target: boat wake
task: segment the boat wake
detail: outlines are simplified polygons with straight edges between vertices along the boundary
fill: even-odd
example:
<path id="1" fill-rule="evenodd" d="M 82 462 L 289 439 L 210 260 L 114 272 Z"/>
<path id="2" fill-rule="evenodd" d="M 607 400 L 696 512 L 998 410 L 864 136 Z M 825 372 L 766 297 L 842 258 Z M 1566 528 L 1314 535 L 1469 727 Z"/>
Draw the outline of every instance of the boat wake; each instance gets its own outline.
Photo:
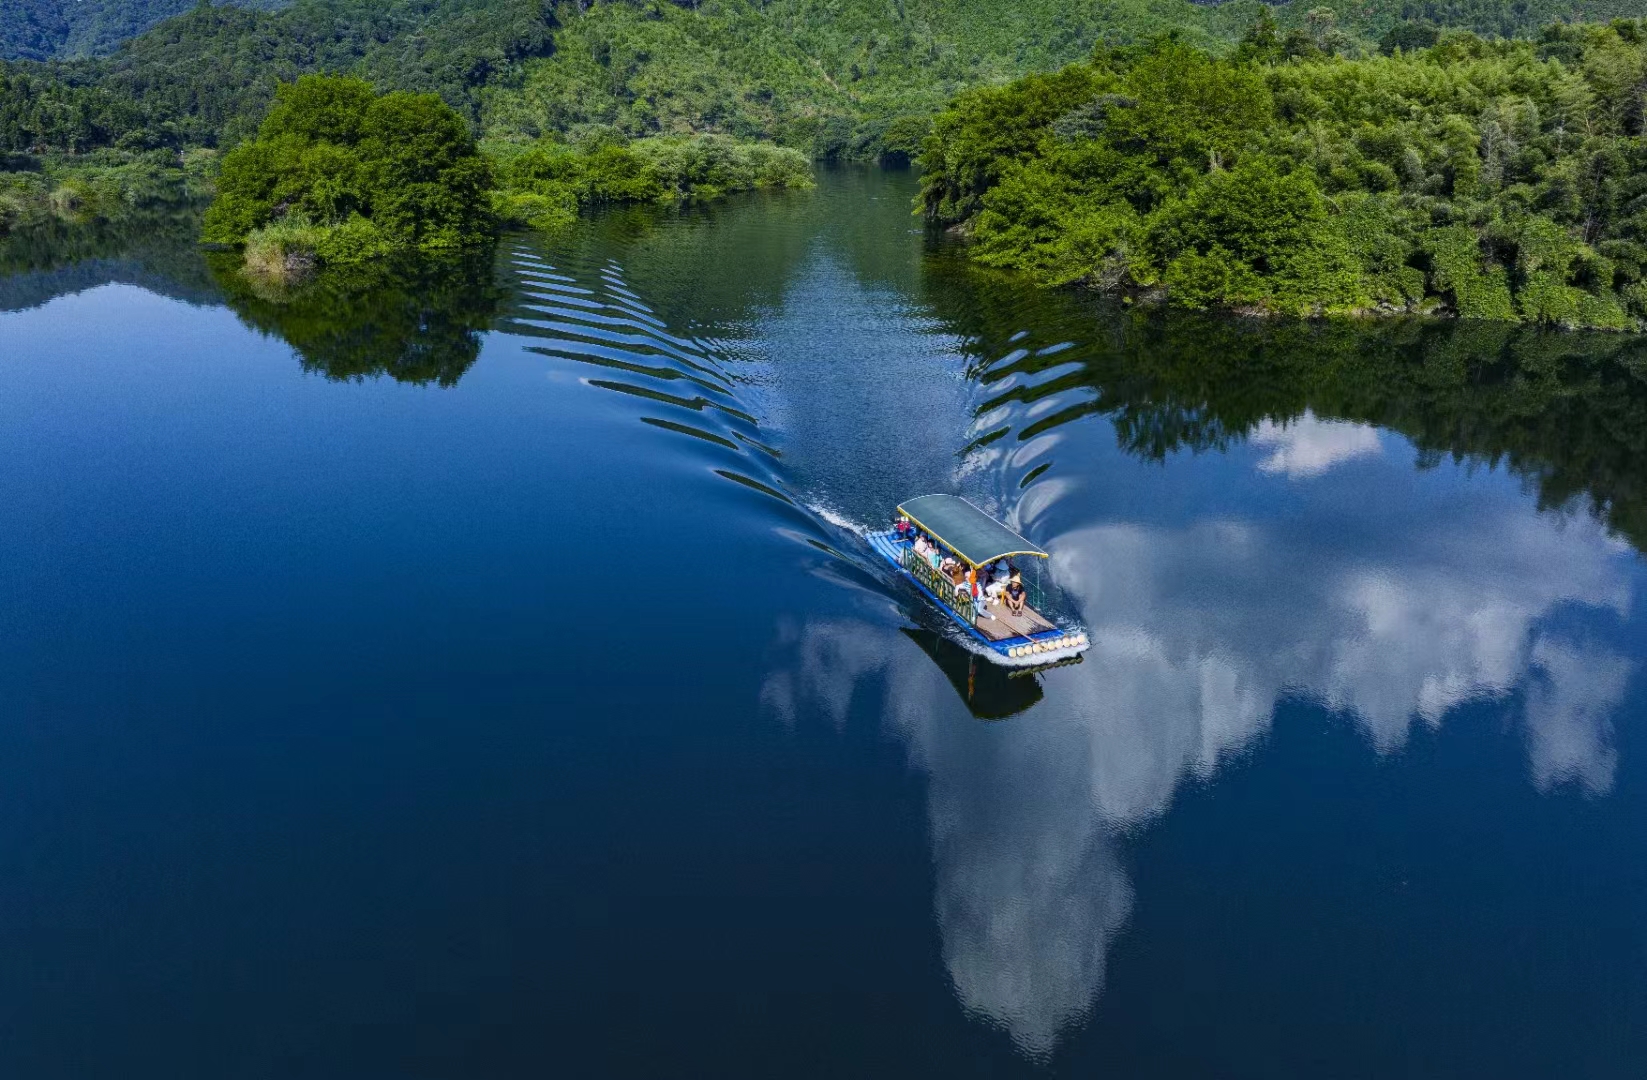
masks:
<path id="1" fill-rule="evenodd" d="M 638 422 L 695 441 L 706 454 L 710 473 L 794 508 L 796 503 L 774 463 L 782 456 L 764 437 L 755 411 L 744 403 L 741 392 L 747 380 L 716 339 L 675 331 L 626 283 L 621 266 L 611 261 L 581 266 L 574 260 L 552 260 L 523 240 L 503 254 L 515 286 L 515 299 L 498 330 L 534 340 L 527 349 L 583 372 L 580 381 L 586 386 L 629 398 L 637 406 Z"/>
<path id="2" fill-rule="evenodd" d="M 817 332 L 806 314 L 769 313 L 750 344 L 736 340 L 737 328 L 680 326 L 652 305 L 615 259 L 544 250 L 533 238 L 522 238 L 500 254 L 515 296 L 497 330 L 530 340 L 525 347 L 577 376 L 580 384 L 615 396 L 611 402 L 648 428 L 688 440 L 682 447 L 714 476 L 770 500 L 774 531 L 842 562 L 849 578 L 895 600 L 904 617 L 971 653 L 1013 668 L 1039 668 L 1079 657 L 1077 645 L 1004 656 L 961 629 L 873 549 L 871 535 L 887 525 L 868 514 L 888 513 L 901 499 L 956 485 L 967 458 L 952 449 L 966 434 L 974 385 L 957 375 L 968 368 L 953 340 L 910 325 L 911 317 L 876 297 L 860 297 L 861 315 L 850 333 L 836 327 L 828 349 L 800 338 Z M 897 395 L 860 393 L 864 379 L 844 377 L 841 368 L 862 362 L 919 385 L 940 387 L 951 400 L 911 419 Z M 836 267 L 821 263 L 802 275 L 799 293 L 849 288 Z M 931 347 L 911 350 L 912 339 Z"/>

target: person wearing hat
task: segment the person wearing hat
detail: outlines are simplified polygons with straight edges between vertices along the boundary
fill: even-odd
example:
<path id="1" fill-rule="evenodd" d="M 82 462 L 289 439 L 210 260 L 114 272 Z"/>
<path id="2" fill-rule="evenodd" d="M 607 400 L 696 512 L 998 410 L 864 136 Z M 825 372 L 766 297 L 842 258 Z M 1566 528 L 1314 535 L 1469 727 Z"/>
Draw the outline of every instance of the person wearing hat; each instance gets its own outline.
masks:
<path id="1" fill-rule="evenodd" d="M 1020 571 L 1013 567 L 1010 572 L 1010 576 L 1003 593 L 1004 599 L 1008 610 L 1015 615 L 1022 615 L 1026 604 L 1027 591 L 1022 583 Z"/>

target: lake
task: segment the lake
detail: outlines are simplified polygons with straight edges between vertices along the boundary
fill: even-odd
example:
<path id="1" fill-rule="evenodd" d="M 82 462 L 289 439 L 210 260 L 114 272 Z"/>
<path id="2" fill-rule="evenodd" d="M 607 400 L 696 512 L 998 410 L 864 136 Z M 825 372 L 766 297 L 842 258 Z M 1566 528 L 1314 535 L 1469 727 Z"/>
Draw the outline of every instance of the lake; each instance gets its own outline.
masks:
<path id="1" fill-rule="evenodd" d="M 1647 340 L 1444 322 L 1293 323 L 1139 311 L 982 271 L 911 216 L 912 174 L 841 168 L 810 192 L 741 197 L 683 212 L 612 210 L 559 237 L 517 235 L 458 263 L 357 269 L 290 291 L 251 284 L 170 227 L 12 245 L 0 261 L 0 892 L 0 1070 L 15 1078 L 685 1076 L 1638 1077 L 1647 1054 L 1647 577 Z M 1050 575 L 1094 644 L 1081 664 L 1013 676 L 966 652 L 918 595 L 886 574 L 863 540 L 902 499 L 939 490 L 966 495 L 1051 551 Z"/>

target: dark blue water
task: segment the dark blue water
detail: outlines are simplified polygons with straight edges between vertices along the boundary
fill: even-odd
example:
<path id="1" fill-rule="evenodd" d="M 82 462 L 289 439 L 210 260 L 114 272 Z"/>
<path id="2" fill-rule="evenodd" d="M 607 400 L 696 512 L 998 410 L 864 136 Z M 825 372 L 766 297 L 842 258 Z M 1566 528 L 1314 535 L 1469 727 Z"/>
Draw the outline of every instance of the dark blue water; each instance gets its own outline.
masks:
<path id="1" fill-rule="evenodd" d="M 513 237 L 477 262 L 271 291 L 184 251 L 51 260 L 9 280 L 0 321 L 0 1073 L 18 1077 L 1007 1076 L 1636 1077 L 1647 1054 L 1647 757 L 1641 543 L 1647 533 L 1647 346 L 1635 339 L 1438 324 L 1270 324 L 1129 312 L 977 272 L 909 216 L 909 175 L 838 171 L 809 194 L 744 198 L 685 214 L 613 212 L 559 238 Z M 904 497 L 942 489 L 967 494 L 1054 552 L 1052 573 L 1095 644 L 1081 665 L 1012 678 L 960 649 L 914 595 L 882 575 L 859 537 Z"/>

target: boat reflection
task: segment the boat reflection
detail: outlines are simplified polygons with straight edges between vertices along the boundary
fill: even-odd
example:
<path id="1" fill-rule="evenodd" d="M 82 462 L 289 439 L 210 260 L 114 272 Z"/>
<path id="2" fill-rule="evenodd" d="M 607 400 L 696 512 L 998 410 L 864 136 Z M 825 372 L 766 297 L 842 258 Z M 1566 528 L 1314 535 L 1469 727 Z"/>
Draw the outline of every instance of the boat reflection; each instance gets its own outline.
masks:
<path id="1" fill-rule="evenodd" d="M 1042 700 L 1043 691 L 1036 671 L 1018 668 L 1006 668 L 990 662 L 932 629 L 906 627 L 900 631 L 931 658 L 953 687 L 973 717 L 982 720 L 1003 720 L 1022 713 Z"/>

